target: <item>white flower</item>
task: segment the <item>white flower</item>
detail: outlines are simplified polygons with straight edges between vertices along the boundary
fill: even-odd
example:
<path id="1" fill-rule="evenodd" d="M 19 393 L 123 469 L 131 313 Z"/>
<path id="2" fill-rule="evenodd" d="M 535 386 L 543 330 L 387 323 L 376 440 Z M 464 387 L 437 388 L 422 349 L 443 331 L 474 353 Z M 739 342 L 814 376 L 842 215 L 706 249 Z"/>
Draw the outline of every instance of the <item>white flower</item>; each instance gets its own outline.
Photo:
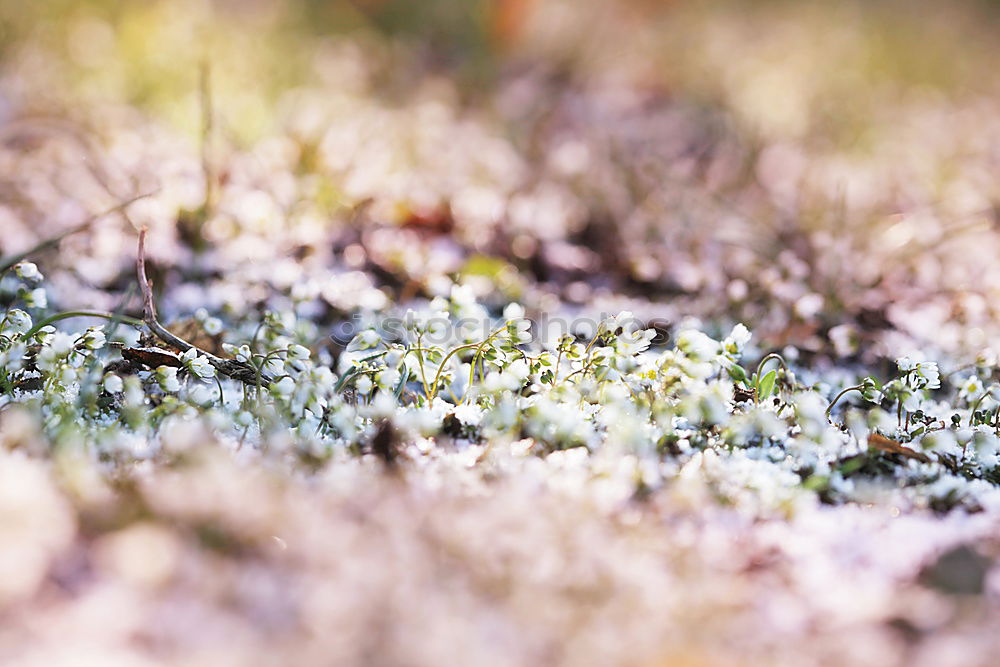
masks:
<path id="1" fill-rule="evenodd" d="M 27 349 L 25 343 L 16 343 L 6 350 L 0 352 L 0 366 L 6 367 L 9 372 L 19 371 L 23 367 Z"/>
<path id="2" fill-rule="evenodd" d="M 902 404 L 904 409 L 909 412 L 915 411 L 920 408 L 921 401 L 921 397 L 918 393 L 912 392 L 908 392 L 902 398 Z"/>
<path id="3" fill-rule="evenodd" d="M 46 342 L 46 347 L 57 357 L 62 357 L 69 353 L 72 349 L 76 339 L 70 334 L 61 331 L 57 331 L 50 336 Z"/>
<path id="4" fill-rule="evenodd" d="M 634 356 L 648 349 L 656 332 L 650 329 L 623 333 L 615 342 L 615 346 L 619 354 L 628 357 Z"/>
<path id="5" fill-rule="evenodd" d="M 103 348 L 106 342 L 106 338 L 102 326 L 89 328 L 80 340 L 80 344 L 84 347 L 90 350 L 97 350 Z"/>
<path id="6" fill-rule="evenodd" d="M 970 402 L 976 400 L 982 393 L 984 388 L 980 378 L 976 375 L 971 375 L 962 383 L 959 394 L 962 399 Z"/>
<path id="7" fill-rule="evenodd" d="M 463 424 L 471 426 L 478 426 L 483 416 L 483 411 L 477 406 L 472 403 L 465 403 L 456 407 L 453 412 L 454 416 Z"/>
<path id="8" fill-rule="evenodd" d="M 198 350 L 193 348 L 182 354 L 182 360 L 186 368 L 194 375 L 202 379 L 208 379 L 215 376 L 215 369 L 212 365 L 207 356 L 198 354 Z"/>
<path id="9" fill-rule="evenodd" d="M 227 353 L 234 356 L 237 361 L 249 363 L 253 356 L 253 354 L 249 346 L 245 344 L 238 347 L 230 344 L 223 344 L 223 350 Z"/>
<path id="10" fill-rule="evenodd" d="M 26 333 L 32 328 L 32 319 L 25 311 L 18 309 L 12 309 L 6 314 L 7 326 L 11 328 L 15 333 Z"/>
<path id="11" fill-rule="evenodd" d="M 139 377 L 132 375 L 124 379 L 124 400 L 127 405 L 132 406 L 137 406 L 142 405 L 145 401 L 145 394 L 142 387 L 142 383 Z"/>
<path id="12" fill-rule="evenodd" d="M 528 364 L 522 357 L 511 363 L 504 371 L 504 376 L 510 380 L 510 385 L 512 390 L 520 388 L 528 378 L 530 373 L 530 369 Z"/>
<path id="13" fill-rule="evenodd" d="M 397 370 L 393 368 L 390 368 L 381 372 L 378 377 L 378 384 L 382 387 L 389 389 L 395 389 L 401 378 L 401 373 Z"/>
<path id="14" fill-rule="evenodd" d="M 508 322 L 507 327 L 507 332 L 510 337 L 512 343 L 516 345 L 523 344 L 531 341 L 532 337 L 530 331 L 531 324 L 529 320 L 523 319 L 518 319 Z"/>
<path id="15" fill-rule="evenodd" d="M 525 312 L 524 308 L 520 304 L 512 302 L 505 307 L 503 311 L 503 318 L 506 320 L 510 320 L 523 319 Z"/>
<path id="16" fill-rule="evenodd" d="M 177 377 L 177 368 L 165 366 L 159 366 L 155 373 L 156 380 L 163 391 L 170 393 L 175 393 L 179 391 L 181 387 L 180 383 Z"/>
<path id="17" fill-rule="evenodd" d="M 631 311 L 622 311 L 618 314 L 607 318 L 600 323 L 598 327 L 598 335 L 608 333 L 615 335 L 626 332 L 632 331 L 637 328 L 636 321 Z"/>
<path id="18" fill-rule="evenodd" d="M 713 358 L 717 353 L 719 349 L 719 343 L 700 331 L 692 329 L 687 329 L 678 333 L 676 347 L 694 361 L 707 361 Z"/>
<path id="19" fill-rule="evenodd" d="M 367 395 L 371 392 L 373 385 L 371 378 L 367 375 L 362 375 L 355 381 L 355 385 L 357 392 L 363 395 Z"/>
<path id="20" fill-rule="evenodd" d="M 387 366 L 391 368 L 397 368 L 403 360 L 405 353 L 403 349 L 397 346 L 393 346 L 389 350 L 384 358 L 384 361 Z"/>
<path id="21" fill-rule="evenodd" d="M 24 295 L 23 299 L 26 305 L 33 308 L 42 309 L 46 308 L 48 304 L 46 293 L 44 288 L 39 287 L 29 291 Z"/>
<path id="22" fill-rule="evenodd" d="M 103 384 L 104 391 L 114 394 L 122 392 L 124 385 L 123 380 L 117 375 L 113 374 L 109 374 L 104 377 Z"/>
<path id="23" fill-rule="evenodd" d="M 253 415 L 249 412 L 245 410 L 240 410 L 234 417 L 234 422 L 239 426 L 245 428 L 249 427 L 253 423 L 254 419 Z"/>
<path id="24" fill-rule="evenodd" d="M 724 340 L 722 344 L 724 352 L 732 359 L 738 358 L 751 339 L 752 335 L 745 325 L 741 323 L 735 325 L 728 337 Z"/>
<path id="25" fill-rule="evenodd" d="M 113 334 L 113 339 L 121 342 L 128 347 L 134 347 L 138 345 L 141 338 L 141 334 L 139 330 L 129 326 L 122 326 Z"/>
<path id="26" fill-rule="evenodd" d="M 69 385 L 77 380 L 79 376 L 77 370 L 69 366 L 63 366 L 59 371 L 58 376 L 59 382 L 65 386 Z"/>
<path id="27" fill-rule="evenodd" d="M 903 357 L 896 360 L 897 366 L 908 384 L 915 389 L 935 389 L 940 387 L 940 376 L 938 367 L 935 362 L 923 361 L 915 361 L 907 357 Z"/>
<path id="28" fill-rule="evenodd" d="M 924 381 L 923 388 L 932 389 L 940 388 L 940 375 L 938 366 L 936 362 L 921 362 L 917 364 L 916 372 Z"/>
<path id="29" fill-rule="evenodd" d="M 310 353 L 309 349 L 301 345 L 295 344 L 291 344 L 288 348 L 288 356 L 290 359 L 301 360 L 309 359 L 311 353 Z"/>
<path id="30" fill-rule="evenodd" d="M 295 391 L 295 382 L 290 376 L 286 376 L 271 385 L 271 389 L 282 396 L 289 396 Z"/>
<path id="31" fill-rule="evenodd" d="M 349 350 L 364 350 L 373 348 L 381 342 L 381 338 L 376 330 L 372 329 L 367 329 L 358 333 L 350 343 L 348 347 Z"/>
<path id="32" fill-rule="evenodd" d="M 203 384 L 194 384 L 188 394 L 188 400 L 196 405 L 203 407 L 209 407 L 216 399 L 215 392 L 211 386 Z"/>
<path id="33" fill-rule="evenodd" d="M 31 262 L 25 261 L 19 263 L 14 267 L 14 271 L 18 278 L 33 283 L 41 282 L 44 278 L 36 265 Z"/>
<path id="34" fill-rule="evenodd" d="M 209 317 L 203 320 L 202 325 L 203 330 L 210 336 L 216 336 L 220 334 L 224 328 L 221 320 L 215 317 Z"/>

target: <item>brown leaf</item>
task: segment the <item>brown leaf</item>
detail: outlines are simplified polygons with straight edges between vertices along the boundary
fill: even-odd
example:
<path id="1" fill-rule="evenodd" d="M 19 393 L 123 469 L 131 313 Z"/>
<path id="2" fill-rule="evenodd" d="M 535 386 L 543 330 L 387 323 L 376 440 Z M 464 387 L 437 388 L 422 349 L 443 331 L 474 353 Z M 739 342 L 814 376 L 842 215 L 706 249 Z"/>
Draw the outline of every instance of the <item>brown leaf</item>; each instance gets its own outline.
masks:
<path id="1" fill-rule="evenodd" d="M 873 432 L 868 438 L 868 447 L 884 452 L 896 454 L 926 463 L 930 463 L 931 459 L 925 454 L 904 446 L 900 443 Z"/>
<path id="2" fill-rule="evenodd" d="M 129 361 L 141 364 L 151 368 L 156 368 L 160 366 L 168 366 L 178 368 L 183 366 L 180 357 L 175 353 L 163 348 L 153 347 L 126 347 L 121 350 L 123 358 Z"/>

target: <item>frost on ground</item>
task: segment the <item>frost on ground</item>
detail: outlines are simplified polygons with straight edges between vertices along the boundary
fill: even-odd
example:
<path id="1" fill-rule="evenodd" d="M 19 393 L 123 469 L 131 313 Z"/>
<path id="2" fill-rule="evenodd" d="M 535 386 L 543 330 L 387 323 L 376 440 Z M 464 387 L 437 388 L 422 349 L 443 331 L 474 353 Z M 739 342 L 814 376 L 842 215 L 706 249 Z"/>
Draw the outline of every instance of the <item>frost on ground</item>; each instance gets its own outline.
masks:
<path id="1" fill-rule="evenodd" d="M 24 665 L 737 665 L 990 665 L 1000 645 L 1000 361 L 997 354 L 999 92 L 992 86 L 995 16 L 977 5 L 899 14 L 859 4 L 838 14 L 817 3 L 659 7 L 634 0 L 481 2 L 488 25 L 449 24 L 449 0 L 411 7 L 389 0 L 343 15 L 302 2 L 210 3 L 171 0 L 123 7 L 92 0 L 43 21 L 37 10 L 0 2 L 8 42 L 0 61 L 0 663 Z M 189 53 L 193 35 L 206 40 L 206 55 Z M 601 39 L 579 42 L 597 24 Z"/>

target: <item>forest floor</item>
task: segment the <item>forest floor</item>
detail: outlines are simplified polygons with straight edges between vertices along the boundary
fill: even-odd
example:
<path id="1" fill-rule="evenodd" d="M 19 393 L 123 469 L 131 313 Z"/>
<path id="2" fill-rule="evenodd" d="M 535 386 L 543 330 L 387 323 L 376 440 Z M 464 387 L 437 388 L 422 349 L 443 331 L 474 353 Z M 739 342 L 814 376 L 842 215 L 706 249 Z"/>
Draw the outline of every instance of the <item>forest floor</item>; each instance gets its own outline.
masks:
<path id="1" fill-rule="evenodd" d="M 446 0 L 324 4 L 305 0 L 0 3 L 0 599 L 0 662 L 6 665 L 992 665 L 1000 645 L 1000 300 L 1000 99 L 996 11 L 987 3 L 652 3 L 639 0 Z"/>

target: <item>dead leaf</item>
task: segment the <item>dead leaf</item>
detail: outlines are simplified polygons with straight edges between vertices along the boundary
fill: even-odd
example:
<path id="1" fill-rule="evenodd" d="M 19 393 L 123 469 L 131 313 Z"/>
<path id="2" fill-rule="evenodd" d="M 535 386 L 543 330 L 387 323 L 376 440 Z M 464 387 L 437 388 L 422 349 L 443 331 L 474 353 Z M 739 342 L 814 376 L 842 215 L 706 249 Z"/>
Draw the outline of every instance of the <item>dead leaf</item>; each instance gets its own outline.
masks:
<path id="1" fill-rule="evenodd" d="M 896 454 L 926 463 L 930 463 L 931 459 L 925 454 L 904 446 L 900 443 L 873 432 L 868 438 L 868 443 L 869 447 L 884 452 Z"/>

